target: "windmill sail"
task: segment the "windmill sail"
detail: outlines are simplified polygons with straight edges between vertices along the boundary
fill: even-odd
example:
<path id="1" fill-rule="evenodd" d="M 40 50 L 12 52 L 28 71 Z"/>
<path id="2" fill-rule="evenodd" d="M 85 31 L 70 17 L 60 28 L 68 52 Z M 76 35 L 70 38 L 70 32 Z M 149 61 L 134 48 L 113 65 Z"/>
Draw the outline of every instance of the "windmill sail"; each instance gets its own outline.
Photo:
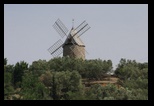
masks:
<path id="1" fill-rule="evenodd" d="M 64 24 L 59 20 L 61 19 L 58 19 L 54 24 L 53 26 L 54 28 L 59 34 L 63 39 L 64 36 L 68 36 L 66 35 L 68 31 L 68 30 Z"/>
<path id="2" fill-rule="evenodd" d="M 51 46 L 48 50 L 51 54 L 54 58 L 55 57 L 59 56 L 62 52 L 63 51 L 62 47 L 63 43 L 61 39 L 58 40 L 58 41 Z"/>
<path id="3" fill-rule="evenodd" d="M 80 36 L 84 33 L 89 29 L 90 29 L 90 27 L 86 21 L 84 21 L 76 28 L 75 29 L 76 32 L 73 36 L 73 37 L 78 34 L 78 36 Z"/>

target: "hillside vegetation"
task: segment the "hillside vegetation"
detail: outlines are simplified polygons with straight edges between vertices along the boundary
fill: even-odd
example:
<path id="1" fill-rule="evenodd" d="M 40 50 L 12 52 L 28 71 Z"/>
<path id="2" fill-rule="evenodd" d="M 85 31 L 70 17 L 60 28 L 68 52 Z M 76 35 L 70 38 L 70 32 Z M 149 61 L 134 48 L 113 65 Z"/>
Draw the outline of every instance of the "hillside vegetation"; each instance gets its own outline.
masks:
<path id="1" fill-rule="evenodd" d="M 92 60 L 72 59 L 68 57 L 58 57 L 60 58 L 55 58 L 48 61 L 42 60 L 35 61 L 30 65 L 28 67 L 28 63 L 23 61 L 18 62 L 14 65 L 7 64 L 7 58 L 4 58 L 4 100 L 148 100 L 148 63 L 139 63 L 134 60 L 121 59 L 116 69 L 113 76 L 108 75 L 105 73 L 113 72 L 112 65 L 112 60 L 104 60 L 98 59 Z"/>

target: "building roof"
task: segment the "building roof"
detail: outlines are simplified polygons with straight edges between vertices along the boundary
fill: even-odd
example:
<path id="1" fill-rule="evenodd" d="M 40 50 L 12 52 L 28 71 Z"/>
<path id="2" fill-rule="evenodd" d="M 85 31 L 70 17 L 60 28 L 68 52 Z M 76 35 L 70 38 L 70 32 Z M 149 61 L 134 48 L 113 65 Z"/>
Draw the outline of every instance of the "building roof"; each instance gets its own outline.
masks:
<path id="1" fill-rule="evenodd" d="M 67 39 L 65 40 L 64 45 L 70 43 L 72 43 L 73 42 L 73 43 L 78 45 L 81 46 L 85 46 L 81 39 L 80 39 L 78 34 L 76 34 L 73 38 L 73 36 L 76 31 L 73 27 L 68 35 Z M 71 40 L 69 39 L 72 38 Z M 72 42 L 71 41 L 72 39 Z"/>

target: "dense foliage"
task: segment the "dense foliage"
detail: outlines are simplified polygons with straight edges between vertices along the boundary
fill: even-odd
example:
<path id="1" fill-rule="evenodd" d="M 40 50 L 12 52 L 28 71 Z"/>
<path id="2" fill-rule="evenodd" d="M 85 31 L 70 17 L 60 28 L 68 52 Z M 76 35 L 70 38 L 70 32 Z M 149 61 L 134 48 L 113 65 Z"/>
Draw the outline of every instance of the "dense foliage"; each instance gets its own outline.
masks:
<path id="1" fill-rule="evenodd" d="M 96 59 L 92 60 L 72 59 L 68 57 L 58 57 L 60 58 L 55 58 L 48 61 L 42 60 L 34 61 L 28 68 L 28 63 L 24 62 L 25 61 L 18 62 L 14 65 L 7 64 L 7 58 L 4 58 L 4 99 L 7 100 L 17 100 L 15 99 L 22 100 L 148 100 L 148 63 L 139 63 L 134 60 L 121 59 L 119 64 L 118 64 L 114 74 L 116 76 L 119 78 L 118 82 L 115 84 L 108 84 L 104 86 L 100 84 L 93 84 L 87 87 L 83 82 L 83 80 L 87 80 L 88 82 L 95 81 L 99 81 L 103 80 L 104 76 L 107 73 L 113 71 L 112 66 L 112 60 L 106 60 Z"/>

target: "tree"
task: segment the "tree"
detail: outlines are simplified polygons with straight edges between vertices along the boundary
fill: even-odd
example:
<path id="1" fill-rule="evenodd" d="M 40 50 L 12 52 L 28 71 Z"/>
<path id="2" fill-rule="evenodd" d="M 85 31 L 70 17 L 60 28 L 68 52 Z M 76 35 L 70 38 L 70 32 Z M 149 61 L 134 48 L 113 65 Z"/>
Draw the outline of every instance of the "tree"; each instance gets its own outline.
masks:
<path id="1" fill-rule="evenodd" d="M 12 73 L 14 69 L 14 66 L 12 65 L 7 65 L 7 60 L 8 62 L 7 58 L 4 58 L 4 98 L 5 100 L 9 98 L 8 97 L 14 92 L 14 90 L 12 82 Z"/>
<path id="2" fill-rule="evenodd" d="M 85 92 L 85 96 L 87 100 L 102 100 L 103 98 L 103 93 L 102 89 L 103 89 L 101 85 L 99 84 L 95 84 L 91 86 L 90 89 Z"/>
<path id="3" fill-rule="evenodd" d="M 40 59 L 37 61 L 35 61 L 31 64 L 33 65 L 30 65 L 29 69 L 31 72 L 39 77 L 41 75 L 46 71 L 49 70 L 49 66 L 46 60 L 42 60 Z"/>
<path id="4" fill-rule="evenodd" d="M 23 96 L 23 99 L 28 100 L 38 100 L 47 99 L 48 97 L 47 93 L 47 89 L 45 89 L 45 86 L 39 81 L 38 77 L 30 73 L 25 73 L 23 77 L 23 80 L 21 85 L 21 89 L 22 89 L 20 94 Z"/>
<path id="5" fill-rule="evenodd" d="M 14 92 L 14 89 L 12 83 L 12 74 L 9 72 L 4 71 L 4 99 L 7 99 L 9 96 L 10 95 Z"/>
<path id="6" fill-rule="evenodd" d="M 117 70 L 116 68 L 115 73 L 121 80 L 122 78 L 123 82 L 121 85 L 125 88 L 127 88 L 132 92 L 130 96 L 128 96 L 128 99 L 139 100 L 147 100 L 148 98 L 148 63 L 137 63 L 134 59 L 133 61 L 131 60 L 121 59 L 119 64 L 118 65 Z"/>
<path id="7" fill-rule="evenodd" d="M 67 57 L 60 57 L 52 59 L 47 62 L 46 60 L 42 60 L 34 61 L 28 69 L 28 65 L 25 61 L 18 62 L 14 65 L 7 65 L 7 60 L 8 59 L 4 58 L 4 99 L 9 99 L 15 95 L 12 94 L 16 94 L 20 95 L 20 98 L 15 98 L 13 99 L 36 100 L 148 100 L 148 63 L 139 63 L 134 60 L 127 60 L 122 58 L 119 63 L 115 71 L 115 75 L 119 77 L 119 81 L 115 84 L 111 84 L 103 85 L 97 84 L 86 87 L 82 84 L 81 79 L 85 81 L 98 80 L 102 80 L 105 74 L 112 71 L 112 60 L 106 60 L 96 59 L 90 60 L 74 59 Z"/>
<path id="8" fill-rule="evenodd" d="M 6 72 L 10 72 L 12 74 L 14 70 L 14 65 L 4 65 L 4 71 Z"/>
<path id="9" fill-rule="evenodd" d="M 85 68 L 86 78 L 93 79 L 97 79 L 98 80 L 102 79 L 102 75 L 106 73 L 111 71 L 112 69 L 112 61 L 111 60 L 105 61 L 106 60 L 102 61 L 101 59 L 96 59 L 94 60 L 89 60 L 85 61 Z"/>
<path id="10" fill-rule="evenodd" d="M 8 62 L 7 58 L 4 58 L 4 65 L 7 65 L 7 60 Z"/>
<path id="11" fill-rule="evenodd" d="M 76 59 L 68 57 L 61 57 L 63 58 L 60 57 L 58 58 L 51 59 L 48 63 L 50 68 L 50 70 L 61 71 L 65 71 L 63 70 L 67 71 L 65 70 L 71 71 L 75 70 L 80 71 L 84 68 L 81 68 L 84 66 L 83 62 L 85 62 L 81 59 Z"/>
<path id="12" fill-rule="evenodd" d="M 30 65 L 29 69 L 34 71 L 35 70 L 49 70 L 49 67 L 46 60 L 42 60 L 40 59 L 37 61 L 35 61 L 31 64 L 33 65 Z"/>
<path id="13" fill-rule="evenodd" d="M 23 61 L 19 62 L 17 62 L 14 68 L 13 76 L 14 86 L 16 87 L 20 87 L 21 86 L 22 78 L 23 74 L 24 76 L 24 71 L 28 69 L 28 63 L 27 63 Z"/>
<path id="14" fill-rule="evenodd" d="M 53 72 L 52 76 L 51 89 L 51 94 L 50 94 L 53 99 L 55 100 L 59 100 L 63 99 L 65 100 L 69 100 L 71 99 L 70 96 L 72 97 L 72 94 L 70 93 L 78 93 L 76 92 L 80 93 L 79 92 L 81 93 L 82 87 L 81 81 L 81 77 L 77 71 L 69 72 L 71 71 L 64 71 L 60 72 Z"/>
<path id="15" fill-rule="evenodd" d="M 46 87 L 51 87 L 52 77 L 51 71 L 45 71 L 45 73 L 40 76 L 39 79 Z"/>

